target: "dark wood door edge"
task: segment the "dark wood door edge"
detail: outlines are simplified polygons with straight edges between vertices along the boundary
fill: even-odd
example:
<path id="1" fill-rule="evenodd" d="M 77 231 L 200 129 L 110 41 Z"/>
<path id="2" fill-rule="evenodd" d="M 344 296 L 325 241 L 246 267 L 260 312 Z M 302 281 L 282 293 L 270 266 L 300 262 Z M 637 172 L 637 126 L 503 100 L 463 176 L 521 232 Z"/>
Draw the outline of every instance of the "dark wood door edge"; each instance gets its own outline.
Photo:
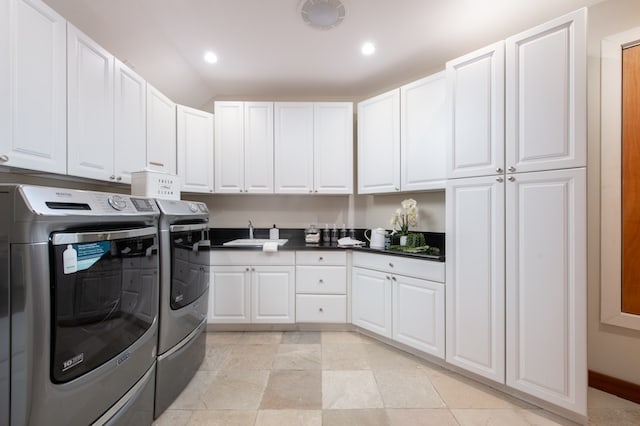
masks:
<path id="1" fill-rule="evenodd" d="M 617 396 L 640 404 L 640 385 L 609 376 L 589 370 L 588 375 L 588 384 L 592 387 Z"/>

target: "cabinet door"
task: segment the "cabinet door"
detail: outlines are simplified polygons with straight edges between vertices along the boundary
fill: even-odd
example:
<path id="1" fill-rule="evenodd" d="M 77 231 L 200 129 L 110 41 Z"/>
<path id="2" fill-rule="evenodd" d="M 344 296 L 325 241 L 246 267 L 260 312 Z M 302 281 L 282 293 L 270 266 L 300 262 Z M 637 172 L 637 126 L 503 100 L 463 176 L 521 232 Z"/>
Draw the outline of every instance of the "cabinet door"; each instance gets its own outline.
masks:
<path id="1" fill-rule="evenodd" d="M 115 180 L 114 168 L 114 59 L 111 54 L 69 23 L 67 30 L 68 42 L 68 138 L 67 143 L 68 153 L 68 174 L 103 180 Z"/>
<path id="2" fill-rule="evenodd" d="M 356 325 L 386 337 L 392 337 L 392 321 L 391 302 L 392 292 L 390 275 L 382 272 L 361 268 L 354 267 L 352 270 L 352 323 Z"/>
<path id="3" fill-rule="evenodd" d="M 213 191 L 213 114 L 184 106 L 177 105 L 177 135 L 178 157 L 178 174 L 181 179 L 182 191 L 191 192 L 209 193 Z"/>
<path id="4" fill-rule="evenodd" d="M 396 89 L 359 103 L 358 112 L 358 193 L 362 194 L 395 192 L 400 190 L 400 89 Z"/>
<path id="5" fill-rule="evenodd" d="M 62 174 L 66 174 L 67 146 L 67 119 L 66 98 L 67 94 L 66 59 L 66 21 L 52 9 L 39 0 L 9 0 L 0 5 L 0 94 L 0 164 L 15 167 Z"/>
<path id="6" fill-rule="evenodd" d="M 176 110 L 175 103 L 149 84 L 147 84 L 147 167 L 152 170 L 173 174 L 177 173 L 176 136 Z"/>
<path id="7" fill-rule="evenodd" d="M 324 102 L 314 104 L 314 192 L 322 194 L 353 194 L 353 103 L 334 103 Z"/>
<path id="8" fill-rule="evenodd" d="M 522 172 L 579 167 L 586 166 L 586 93 L 587 89 L 586 74 L 586 8 L 506 39 L 506 150 L 508 170 Z"/>
<path id="9" fill-rule="evenodd" d="M 583 415 L 587 415 L 586 404 L 587 389 L 586 300 L 586 169 L 566 170 L 520 174 L 506 184 L 507 210 L 506 264 L 507 284 L 507 385 L 546 401 Z"/>
<path id="10" fill-rule="evenodd" d="M 275 193 L 289 193 L 298 194 L 311 193 L 314 187 L 313 182 L 313 103 L 284 102 L 276 102 L 274 106 L 275 110 Z"/>
<path id="11" fill-rule="evenodd" d="M 215 118 L 215 138 L 214 142 L 215 150 L 214 160 L 215 166 L 215 193 L 238 193 L 243 192 L 245 187 L 244 178 L 244 102 L 215 102 L 214 108 Z"/>
<path id="12" fill-rule="evenodd" d="M 274 155 L 273 102 L 244 102 L 244 186 L 245 192 L 254 193 L 274 193 Z"/>
<path id="13" fill-rule="evenodd" d="M 455 365 L 498 382 L 504 383 L 505 355 L 504 311 L 505 307 L 504 250 L 504 184 L 501 177 L 482 177 L 448 181 L 446 192 L 446 245 L 448 253 L 446 265 L 446 360 Z"/>
<path id="14" fill-rule="evenodd" d="M 115 59 L 115 89 L 114 100 L 115 104 L 114 113 L 114 172 L 117 181 L 121 181 L 125 183 L 131 183 L 131 173 L 143 170 L 146 164 L 146 84 L 145 80 L 122 63 Z"/>
<path id="15" fill-rule="evenodd" d="M 257 266 L 252 268 L 252 322 L 257 323 L 295 323 L 295 266 Z"/>
<path id="16" fill-rule="evenodd" d="M 448 116 L 450 120 L 447 153 L 447 178 L 456 178 L 489 175 L 502 172 L 504 167 L 504 42 L 499 42 L 446 63 L 446 72 L 448 95 Z"/>
<path id="17" fill-rule="evenodd" d="M 446 128 L 447 122 L 445 118 L 446 108 L 446 83 L 445 72 L 441 72 L 401 87 L 401 167 L 401 187 L 403 191 L 444 189 L 446 176 Z"/>
<path id="18" fill-rule="evenodd" d="M 444 284 L 397 275 L 392 275 L 393 308 L 393 339 L 422 351 L 444 359 L 445 351 L 445 335 Z"/>
<path id="19" fill-rule="evenodd" d="M 251 276 L 249 267 L 239 266 L 219 266 L 211 268 L 211 278 L 210 285 L 208 322 L 213 323 L 249 323 L 251 320 Z"/>

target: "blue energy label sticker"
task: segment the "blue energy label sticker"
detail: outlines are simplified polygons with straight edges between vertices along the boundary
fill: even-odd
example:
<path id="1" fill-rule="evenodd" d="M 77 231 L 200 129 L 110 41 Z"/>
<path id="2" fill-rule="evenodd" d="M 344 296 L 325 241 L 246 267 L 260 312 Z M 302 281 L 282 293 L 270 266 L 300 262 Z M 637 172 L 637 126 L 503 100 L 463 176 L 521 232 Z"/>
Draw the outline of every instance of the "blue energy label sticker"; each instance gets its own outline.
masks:
<path id="1" fill-rule="evenodd" d="M 101 241 L 101 242 L 78 244 L 73 245 L 77 253 L 77 271 L 80 271 L 88 269 L 96 263 L 104 254 L 109 252 L 112 244 L 108 241 Z"/>

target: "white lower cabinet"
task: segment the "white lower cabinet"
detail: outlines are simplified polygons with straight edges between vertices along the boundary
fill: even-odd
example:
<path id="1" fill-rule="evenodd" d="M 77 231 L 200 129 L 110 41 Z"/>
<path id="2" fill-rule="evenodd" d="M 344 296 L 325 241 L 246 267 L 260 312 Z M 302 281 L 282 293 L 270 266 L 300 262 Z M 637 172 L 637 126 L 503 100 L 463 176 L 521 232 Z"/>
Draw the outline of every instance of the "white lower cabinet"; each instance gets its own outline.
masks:
<path id="1" fill-rule="evenodd" d="M 586 246 L 586 169 L 571 169 L 554 171 L 518 174 L 506 186 L 506 208 L 509 213 L 506 218 L 506 354 L 506 382 L 509 386 L 574 412 L 586 415 L 587 393 Z"/>
<path id="2" fill-rule="evenodd" d="M 208 320 L 211 323 L 247 323 L 251 322 L 251 278 L 249 272 L 248 267 L 236 266 L 215 266 L 211 268 L 210 293 Z"/>
<path id="3" fill-rule="evenodd" d="M 390 276 L 386 273 L 378 271 L 356 267 L 352 268 L 352 323 L 363 328 L 383 336 L 388 337 L 392 337 L 392 325 L 391 300 L 392 294 Z"/>
<path id="4" fill-rule="evenodd" d="M 295 272 L 293 252 L 267 254 L 260 252 L 253 252 L 212 251 L 209 310 L 208 323 L 293 323 L 295 319 Z"/>
<path id="5" fill-rule="evenodd" d="M 505 361 L 504 307 L 505 302 L 504 257 L 504 187 L 503 178 L 488 177 L 448 180 L 446 194 L 446 241 L 447 255 L 446 318 L 446 358 L 447 362 L 495 381 L 504 383 Z"/>
<path id="6" fill-rule="evenodd" d="M 352 281 L 352 322 L 356 325 L 424 352 L 444 359 L 445 347 L 445 314 L 444 263 L 433 262 L 425 260 L 402 257 L 356 252 L 353 256 Z"/>
<path id="7" fill-rule="evenodd" d="M 587 378 L 586 341 L 586 169 L 573 169 L 512 174 L 506 179 L 500 176 L 450 180 L 447 185 L 447 220 L 446 245 L 448 253 L 446 298 L 447 330 L 447 362 L 578 414 L 586 415 Z"/>
<path id="8" fill-rule="evenodd" d="M 294 266 L 256 266 L 251 268 L 252 307 L 251 312 L 251 322 L 256 323 L 291 323 L 295 322 L 295 270 Z"/>
<path id="9" fill-rule="evenodd" d="M 325 323 L 345 323 L 347 318 L 346 294 L 347 290 L 346 255 L 345 251 L 328 251 L 313 250 L 296 252 L 296 322 Z"/>
<path id="10" fill-rule="evenodd" d="M 444 292 L 444 284 L 426 280 L 412 278 L 400 275 L 392 275 L 392 285 L 393 339 L 412 347 L 441 358 L 445 357 Z"/>

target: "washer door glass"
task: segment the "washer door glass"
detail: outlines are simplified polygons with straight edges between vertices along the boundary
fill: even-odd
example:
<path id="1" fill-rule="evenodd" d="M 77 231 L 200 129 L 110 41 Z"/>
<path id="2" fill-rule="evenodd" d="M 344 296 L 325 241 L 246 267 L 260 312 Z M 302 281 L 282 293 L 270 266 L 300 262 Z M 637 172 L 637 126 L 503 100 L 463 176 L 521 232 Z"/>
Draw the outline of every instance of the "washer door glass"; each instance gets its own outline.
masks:
<path id="1" fill-rule="evenodd" d="M 63 383 L 74 379 L 118 356 L 118 362 L 124 362 L 129 355 L 124 351 L 149 329 L 157 316 L 158 304 L 158 263 L 157 234 L 155 228 L 139 228 L 121 231 L 80 233 L 57 233 L 51 235 L 52 305 L 53 326 L 51 331 L 52 351 L 51 379 L 55 383 Z"/>
<path id="2" fill-rule="evenodd" d="M 206 224 L 198 225 L 176 225 L 171 227 L 171 282 L 170 303 L 171 309 L 176 310 L 188 305 L 199 298 L 208 288 L 210 264 L 209 254 L 210 242 L 208 238 L 208 229 Z"/>

